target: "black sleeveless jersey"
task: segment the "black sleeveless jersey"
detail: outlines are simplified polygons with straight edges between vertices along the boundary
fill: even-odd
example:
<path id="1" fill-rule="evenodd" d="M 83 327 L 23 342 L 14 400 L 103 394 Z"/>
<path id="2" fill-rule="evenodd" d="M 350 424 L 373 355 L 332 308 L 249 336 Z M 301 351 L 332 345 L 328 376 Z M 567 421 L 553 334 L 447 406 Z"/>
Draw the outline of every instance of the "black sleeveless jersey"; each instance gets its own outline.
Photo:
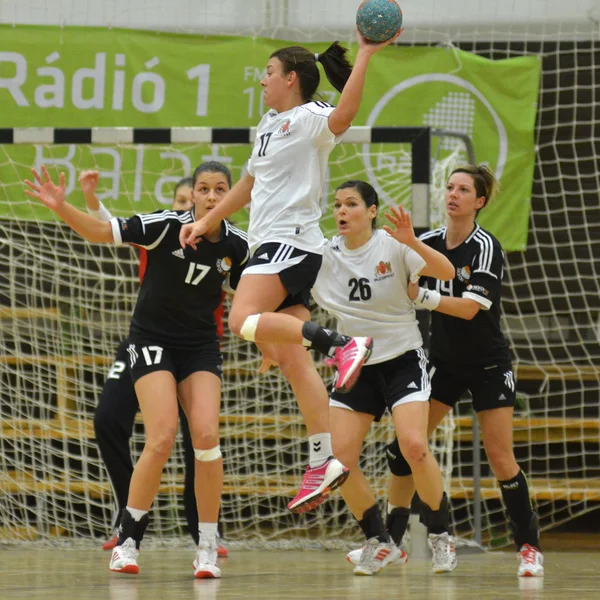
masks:
<path id="1" fill-rule="evenodd" d="M 228 286 L 235 289 L 249 255 L 246 233 L 226 221 L 222 221 L 220 241 L 214 243 L 204 240 L 197 244 L 197 251 L 189 246 L 182 250 L 179 241 L 179 233 L 183 224 L 192 223 L 194 219 L 192 211 L 163 210 L 148 214 L 139 214 L 127 219 L 119 218 L 111 220 L 115 244 L 127 243 L 147 249 L 147 266 L 131 322 L 130 335 L 133 339 L 160 343 L 167 347 L 190 349 L 207 342 L 219 340 L 214 313 L 221 301 L 223 288 Z"/>
<path id="2" fill-rule="evenodd" d="M 455 267 L 456 274 L 454 279 L 446 282 L 427 277 L 425 283 L 426 288 L 437 290 L 442 296 L 448 296 L 469 298 L 479 303 L 482 307 L 471 321 L 433 311 L 431 315 L 431 336 L 429 353 L 431 357 L 446 362 L 468 365 L 482 365 L 511 360 L 510 351 L 500 326 L 501 306 L 501 292 L 504 264 L 504 253 L 498 240 L 488 232 L 476 226 L 465 242 L 449 251 L 446 245 L 446 227 L 442 227 L 424 234 L 419 238 L 426 244 L 446 256 Z"/>

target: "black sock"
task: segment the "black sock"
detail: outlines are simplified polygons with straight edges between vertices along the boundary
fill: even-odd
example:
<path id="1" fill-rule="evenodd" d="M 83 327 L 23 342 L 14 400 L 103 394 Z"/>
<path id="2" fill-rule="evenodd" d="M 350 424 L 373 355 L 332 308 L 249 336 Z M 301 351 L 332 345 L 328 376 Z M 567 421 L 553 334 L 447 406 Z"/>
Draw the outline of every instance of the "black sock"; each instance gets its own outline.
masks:
<path id="1" fill-rule="evenodd" d="M 513 478 L 509 480 L 499 482 L 504 504 L 509 517 L 510 524 L 514 535 L 516 545 L 519 549 L 526 543 L 539 549 L 539 532 L 537 524 L 537 517 L 532 507 L 528 488 L 527 479 L 520 469 L 519 473 Z"/>
<path id="2" fill-rule="evenodd" d="M 332 348 L 343 346 L 352 338 L 321 327 L 315 323 L 309 321 L 303 324 L 302 332 L 305 342 L 303 342 L 304 345 L 325 355 L 329 355 Z"/>
<path id="3" fill-rule="evenodd" d="M 375 537 L 381 542 L 391 542 L 390 537 L 384 526 L 382 517 L 378 505 L 375 504 L 364 512 L 362 519 L 358 522 L 367 540 Z"/>
<path id="4" fill-rule="evenodd" d="M 420 514 L 420 521 L 426 526 L 429 533 L 438 535 L 449 531 L 449 502 L 446 494 L 444 491 L 440 506 L 438 510 L 434 511 L 426 504 L 421 499 Z"/>
<path id="5" fill-rule="evenodd" d="M 404 535 L 407 529 L 409 517 L 411 512 L 409 508 L 397 507 L 387 514 L 386 521 L 386 529 L 397 546 L 401 544 Z"/>
<path id="6" fill-rule="evenodd" d="M 136 548 L 139 550 L 145 531 L 149 523 L 149 515 L 147 512 L 139 521 L 135 521 L 132 515 L 125 508 L 122 513 L 122 514 L 118 532 L 119 537 L 117 545 L 121 545 L 129 538 L 133 538 L 136 543 Z"/>

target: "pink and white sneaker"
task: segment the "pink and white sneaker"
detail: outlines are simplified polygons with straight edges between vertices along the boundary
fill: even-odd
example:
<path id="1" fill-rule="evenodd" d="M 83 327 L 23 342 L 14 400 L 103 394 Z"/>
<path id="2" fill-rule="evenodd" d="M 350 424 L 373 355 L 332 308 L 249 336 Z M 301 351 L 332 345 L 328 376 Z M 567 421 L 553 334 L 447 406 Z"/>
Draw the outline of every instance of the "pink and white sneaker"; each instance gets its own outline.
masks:
<path id="1" fill-rule="evenodd" d="M 341 486 L 347 479 L 350 473 L 349 469 L 334 457 L 330 457 L 322 466 L 314 468 L 307 467 L 300 490 L 296 496 L 288 505 L 288 509 L 293 512 L 300 514 L 314 509 L 322 503 L 331 492 Z"/>
<path id="2" fill-rule="evenodd" d="M 334 385 L 334 390 L 340 393 L 346 393 L 354 386 L 360 374 L 362 367 L 368 360 L 371 354 L 373 347 L 373 339 L 370 337 L 355 337 L 342 347 L 336 348 L 333 357 L 326 358 L 324 361 L 326 365 L 337 368 L 337 375 Z"/>

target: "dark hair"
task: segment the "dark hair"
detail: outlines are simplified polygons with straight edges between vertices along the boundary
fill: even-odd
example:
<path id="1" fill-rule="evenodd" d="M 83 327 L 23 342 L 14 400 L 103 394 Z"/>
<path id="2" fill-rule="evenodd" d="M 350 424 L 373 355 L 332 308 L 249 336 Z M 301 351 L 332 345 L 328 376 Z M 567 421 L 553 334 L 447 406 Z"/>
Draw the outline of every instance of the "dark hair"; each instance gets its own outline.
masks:
<path id="1" fill-rule="evenodd" d="M 173 199 L 175 200 L 178 191 L 180 187 L 186 186 L 192 188 L 193 188 L 193 181 L 191 177 L 186 177 L 181 179 L 180 179 L 175 186 L 173 193 Z"/>
<path id="2" fill-rule="evenodd" d="M 346 57 L 347 49 L 343 47 L 336 41 L 323 53 L 317 55 L 305 48 L 300 46 L 285 47 L 272 53 L 270 58 L 278 58 L 282 64 L 283 73 L 287 74 L 294 71 L 298 77 L 302 98 L 306 103 L 312 99 L 320 84 L 320 76 L 317 61 L 322 64 L 326 77 L 333 87 L 341 93 L 352 71 L 352 66 Z"/>
<path id="3" fill-rule="evenodd" d="M 379 199 L 376 190 L 367 182 L 360 180 L 348 180 L 336 188 L 336 192 L 343 189 L 351 188 L 356 189 L 368 209 L 371 206 L 375 206 L 377 210 L 379 203 Z M 372 228 L 376 229 L 376 216 L 372 221 Z"/>
<path id="4" fill-rule="evenodd" d="M 456 173 L 464 173 L 470 175 L 473 180 L 477 197 L 485 197 L 485 203 L 477 212 L 485 207 L 489 201 L 493 200 L 498 188 L 498 182 L 494 174 L 487 165 L 472 165 L 468 164 L 457 167 L 451 172 L 450 176 Z"/>
<path id="5" fill-rule="evenodd" d="M 194 187 L 198 178 L 201 173 L 222 173 L 227 178 L 228 184 L 231 189 L 232 185 L 232 178 L 230 170 L 222 163 L 217 161 L 208 161 L 199 165 L 194 171 L 192 178 L 192 187 Z"/>

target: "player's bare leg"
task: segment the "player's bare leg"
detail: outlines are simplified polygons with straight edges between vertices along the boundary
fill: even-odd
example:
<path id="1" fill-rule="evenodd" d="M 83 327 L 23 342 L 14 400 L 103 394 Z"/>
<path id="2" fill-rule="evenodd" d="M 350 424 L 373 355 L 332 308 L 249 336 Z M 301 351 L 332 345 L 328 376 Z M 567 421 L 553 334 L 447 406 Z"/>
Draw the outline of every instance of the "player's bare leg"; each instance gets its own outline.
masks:
<path id="1" fill-rule="evenodd" d="M 221 571 L 217 565 L 218 547 L 217 531 L 220 502 L 223 484 L 223 464 L 219 442 L 219 422 L 221 391 L 221 381 L 216 375 L 210 372 L 201 371 L 193 373 L 179 384 L 180 401 L 188 419 L 196 459 L 195 474 L 195 490 L 199 522 L 199 542 L 194 563 L 194 574 L 196 578 L 221 578 Z"/>

